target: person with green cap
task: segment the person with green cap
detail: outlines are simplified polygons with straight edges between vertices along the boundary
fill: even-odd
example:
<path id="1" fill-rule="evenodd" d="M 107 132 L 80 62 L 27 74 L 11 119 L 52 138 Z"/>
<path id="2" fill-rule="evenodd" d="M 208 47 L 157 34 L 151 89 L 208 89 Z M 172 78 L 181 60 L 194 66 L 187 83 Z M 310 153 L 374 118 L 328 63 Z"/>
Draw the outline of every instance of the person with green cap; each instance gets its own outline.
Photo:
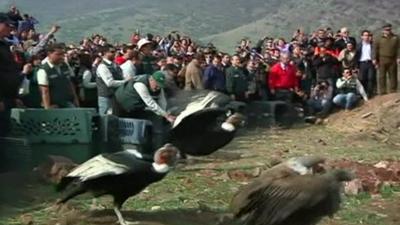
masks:
<path id="1" fill-rule="evenodd" d="M 113 114 L 120 117 L 125 117 L 143 119 L 148 118 L 148 111 L 150 111 L 157 115 L 165 118 L 169 122 L 173 123 L 176 117 L 170 114 L 166 110 L 167 101 L 164 93 L 165 75 L 163 71 L 157 71 L 150 75 L 141 75 L 134 78 L 124 84 L 117 89 L 114 97 Z"/>

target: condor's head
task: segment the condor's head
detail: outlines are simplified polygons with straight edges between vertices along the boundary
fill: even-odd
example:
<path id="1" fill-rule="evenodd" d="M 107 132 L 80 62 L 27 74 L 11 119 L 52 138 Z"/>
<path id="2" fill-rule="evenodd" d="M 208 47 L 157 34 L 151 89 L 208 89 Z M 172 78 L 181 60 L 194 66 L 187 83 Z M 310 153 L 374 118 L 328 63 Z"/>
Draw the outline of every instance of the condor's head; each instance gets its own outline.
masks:
<path id="1" fill-rule="evenodd" d="M 170 167 L 175 165 L 175 164 L 177 160 L 179 150 L 176 147 L 169 143 L 167 143 L 162 147 L 157 150 L 154 155 L 154 162 L 158 165 L 165 165 Z"/>
<path id="2" fill-rule="evenodd" d="M 230 132 L 234 131 L 239 127 L 244 126 L 245 122 L 245 116 L 239 113 L 235 113 L 229 116 L 228 117 L 222 125 L 221 128 L 225 130 Z"/>

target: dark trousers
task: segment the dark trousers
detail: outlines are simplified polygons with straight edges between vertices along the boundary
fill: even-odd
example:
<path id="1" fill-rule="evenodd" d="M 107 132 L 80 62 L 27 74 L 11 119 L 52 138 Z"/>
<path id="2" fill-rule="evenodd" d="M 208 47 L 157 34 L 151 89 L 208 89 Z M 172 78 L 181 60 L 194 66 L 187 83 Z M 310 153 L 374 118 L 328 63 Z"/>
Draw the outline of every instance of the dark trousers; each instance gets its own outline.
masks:
<path id="1" fill-rule="evenodd" d="M 284 101 L 289 103 L 293 103 L 295 95 L 293 91 L 282 89 L 278 90 L 276 90 L 274 95 L 273 99 L 276 100 Z"/>
<path id="2" fill-rule="evenodd" d="M 359 71 L 358 78 L 362 84 L 365 90 L 368 95 L 368 97 L 371 97 L 374 93 L 376 86 L 376 71 L 375 67 L 372 62 L 373 61 L 368 61 L 364 62 L 360 62 L 359 67 Z"/>
<path id="3" fill-rule="evenodd" d="M 0 137 L 5 136 L 7 135 L 10 130 L 11 126 L 10 123 L 11 109 L 14 105 L 14 100 L 12 99 L 3 99 L 2 101 L 4 105 L 4 110 L 2 111 L 0 111 Z"/>
<path id="4" fill-rule="evenodd" d="M 379 88 L 379 93 L 380 95 L 388 93 L 387 88 L 387 76 L 389 79 L 389 93 L 392 93 L 397 91 L 397 86 L 398 82 L 397 75 L 397 64 L 396 59 L 389 59 L 383 58 L 385 59 L 380 59 L 379 64 L 379 72 L 378 76 Z"/>

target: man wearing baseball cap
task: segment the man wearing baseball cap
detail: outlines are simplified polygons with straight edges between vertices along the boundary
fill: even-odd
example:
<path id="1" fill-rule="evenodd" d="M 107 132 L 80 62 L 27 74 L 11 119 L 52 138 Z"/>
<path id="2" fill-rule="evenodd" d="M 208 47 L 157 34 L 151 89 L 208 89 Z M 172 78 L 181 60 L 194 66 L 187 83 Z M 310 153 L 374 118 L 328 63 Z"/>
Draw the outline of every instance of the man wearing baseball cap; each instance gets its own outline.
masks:
<path id="1" fill-rule="evenodd" d="M 20 71 L 10 51 L 10 47 L 8 43 L 3 39 L 10 35 L 11 30 L 14 25 L 13 21 L 4 13 L 0 13 L 0 137 L 6 134 L 9 128 L 10 110 L 13 106 L 16 98 L 18 94 L 18 90 L 21 83 L 23 77 L 20 75 Z"/>
<path id="2" fill-rule="evenodd" d="M 392 93 L 397 91 L 397 82 L 398 84 L 397 75 L 397 64 L 400 64 L 400 38 L 392 32 L 392 24 L 386 24 L 382 27 L 383 29 L 382 34 L 374 43 L 374 49 L 373 62 L 378 68 L 378 94 L 382 95 L 388 93 Z M 387 78 L 389 78 L 389 90 L 387 90 Z"/>
<path id="3" fill-rule="evenodd" d="M 156 149 L 165 143 L 165 124 L 162 117 L 171 123 L 175 121 L 176 117 L 167 112 L 166 109 L 167 103 L 164 91 L 164 88 L 166 81 L 165 73 L 161 71 L 157 71 L 150 75 L 140 75 L 131 80 L 119 87 L 115 93 L 113 104 L 113 114 L 120 117 L 124 117 L 151 120 L 153 128 L 152 137 L 152 149 Z M 153 154 L 152 150 L 148 149 L 150 152 L 142 152 L 142 153 L 151 155 Z"/>
<path id="4" fill-rule="evenodd" d="M 133 118 L 143 118 L 146 113 L 146 108 L 157 115 L 163 117 L 171 123 L 175 120 L 175 117 L 166 112 L 166 99 L 164 91 L 165 81 L 165 74 L 161 71 L 157 71 L 150 75 L 140 75 L 122 85 L 116 90 L 115 94 L 113 112 L 115 115 L 123 117 L 125 116 Z"/>

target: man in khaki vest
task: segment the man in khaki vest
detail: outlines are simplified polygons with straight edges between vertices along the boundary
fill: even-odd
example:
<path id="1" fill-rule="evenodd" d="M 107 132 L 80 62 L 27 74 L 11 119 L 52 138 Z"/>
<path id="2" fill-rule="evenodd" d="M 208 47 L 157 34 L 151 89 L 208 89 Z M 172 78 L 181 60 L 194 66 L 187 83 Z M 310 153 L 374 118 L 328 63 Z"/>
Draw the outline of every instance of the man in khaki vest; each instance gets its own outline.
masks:
<path id="1" fill-rule="evenodd" d="M 381 36 L 377 38 L 375 42 L 374 49 L 375 51 L 373 63 L 377 66 L 379 71 L 378 78 L 379 89 L 378 93 L 381 95 L 388 93 L 387 88 L 386 82 L 388 76 L 390 85 L 389 88 L 389 93 L 397 92 L 397 86 L 398 82 L 397 75 L 397 64 L 400 64 L 400 40 L 398 36 L 392 33 L 392 24 L 387 24 L 383 26 L 383 31 Z"/>

